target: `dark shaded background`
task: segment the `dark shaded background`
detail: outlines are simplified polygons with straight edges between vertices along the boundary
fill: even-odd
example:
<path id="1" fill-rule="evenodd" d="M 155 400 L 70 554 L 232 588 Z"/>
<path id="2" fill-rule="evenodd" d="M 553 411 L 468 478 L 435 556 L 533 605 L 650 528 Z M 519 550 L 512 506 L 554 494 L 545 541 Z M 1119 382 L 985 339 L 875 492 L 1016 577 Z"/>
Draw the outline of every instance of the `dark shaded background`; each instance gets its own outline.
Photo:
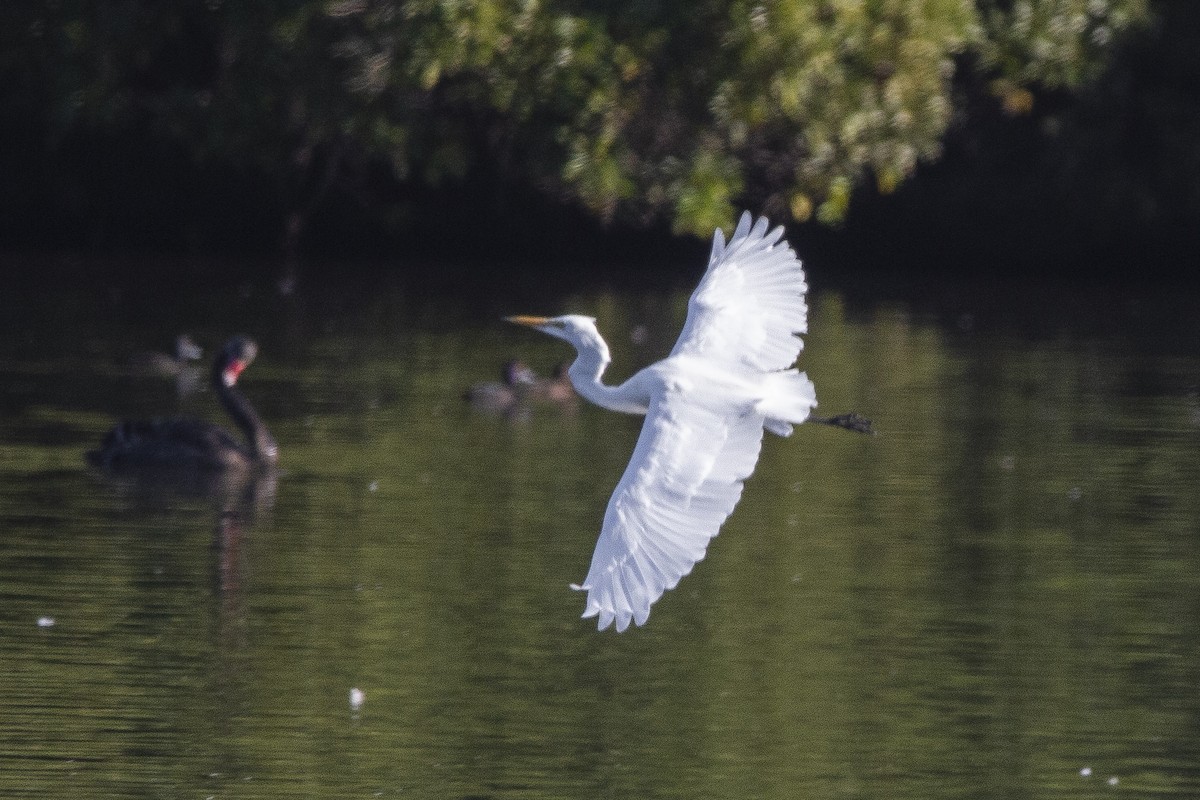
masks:
<path id="1" fill-rule="evenodd" d="M 1200 6 L 1191 0 L 1156 2 L 1156 21 L 1123 42 L 1108 73 L 1076 94 L 1035 89 L 1033 114 L 1007 116 L 979 77 L 961 79 L 966 112 L 947 136 L 944 156 L 886 197 L 867 187 L 857 193 L 845 223 L 833 229 L 813 223 L 793 226 L 804 255 L 842 273 L 901 283 L 906 275 L 1053 275 L 1086 279 L 1195 281 L 1200 245 Z M 286 256 L 289 216 L 307 192 L 314 198 L 291 254 L 307 261 L 362 265 L 448 259 L 485 269 L 547 271 L 618 264 L 635 273 L 695 264 L 707 243 L 672 236 L 665 224 L 636 229 L 620 222 L 605 225 L 577 206 L 519 183 L 485 163 L 440 188 L 394 179 L 384 164 L 365 163 L 352 183 L 334 178 L 321 193 L 287 182 L 251 161 L 200 159 L 151 124 L 79 128 L 47 145 L 54 122 L 41 87 L 10 57 L 0 99 L 6 112 L 0 116 L 0 249 L 11 254 L 71 254 L 93 256 L 202 256 L 240 259 L 231 269 L 246 270 L 246 257 L 278 261 Z M 211 54 L 185 36 L 171 43 L 145 81 L 164 71 L 176 81 L 203 83 Z M 43 259 L 24 269 L 39 273 L 64 259 Z M 10 258 L 5 268 L 12 278 L 26 262 Z"/>

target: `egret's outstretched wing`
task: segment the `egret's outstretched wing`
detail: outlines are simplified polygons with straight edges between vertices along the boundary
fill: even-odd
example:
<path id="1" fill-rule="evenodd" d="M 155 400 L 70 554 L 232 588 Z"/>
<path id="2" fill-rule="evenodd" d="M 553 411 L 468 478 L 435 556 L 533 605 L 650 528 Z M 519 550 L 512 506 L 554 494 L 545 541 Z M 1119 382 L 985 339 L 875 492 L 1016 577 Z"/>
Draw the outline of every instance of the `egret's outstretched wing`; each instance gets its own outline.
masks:
<path id="1" fill-rule="evenodd" d="M 760 451 L 764 418 L 754 413 L 735 413 L 729 404 L 707 404 L 672 390 L 652 400 L 632 458 L 608 505 L 586 582 L 578 588 L 589 592 L 584 617 L 599 616 L 598 628 L 603 630 L 615 621 L 618 632 L 624 630 L 632 620 L 645 624 L 651 605 L 704 558 L 708 543 L 739 501 L 744 480 L 752 473 Z"/>
<path id="2" fill-rule="evenodd" d="M 759 218 L 753 225 L 749 212 L 744 212 L 728 245 L 721 230 L 716 230 L 707 271 L 690 298 L 687 321 L 671 355 L 695 355 L 718 363 L 739 364 L 761 372 L 779 370 L 792 366 L 803 346 L 798 334 L 807 332 L 806 282 L 801 263 L 786 242 L 780 242 L 784 228 L 778 227 L 768 232 L 766 218 Z"/>

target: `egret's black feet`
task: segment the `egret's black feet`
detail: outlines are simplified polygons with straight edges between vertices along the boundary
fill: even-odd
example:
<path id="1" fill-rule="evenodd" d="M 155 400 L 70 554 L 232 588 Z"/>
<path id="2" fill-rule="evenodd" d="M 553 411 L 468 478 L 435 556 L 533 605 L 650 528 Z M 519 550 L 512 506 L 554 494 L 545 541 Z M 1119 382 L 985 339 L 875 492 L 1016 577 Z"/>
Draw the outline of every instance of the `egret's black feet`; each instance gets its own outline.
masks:
<path id="1" fill-rule="evenodd" d="M 831 417 L 822 417 L 810 416 L 808 421 L 842 428 L 861 433 L 872 435 L 877 434 L 870 420 L 854 412 L 850 412 Z"/>

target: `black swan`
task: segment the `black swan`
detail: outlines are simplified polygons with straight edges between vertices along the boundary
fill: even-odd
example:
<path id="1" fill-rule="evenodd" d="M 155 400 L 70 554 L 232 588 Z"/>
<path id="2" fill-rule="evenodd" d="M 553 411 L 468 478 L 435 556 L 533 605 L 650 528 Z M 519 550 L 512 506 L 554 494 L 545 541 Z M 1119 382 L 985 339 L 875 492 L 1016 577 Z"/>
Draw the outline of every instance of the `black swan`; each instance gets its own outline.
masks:
<path id="1" fill-rule="evenodd" d="M 240 374 L 255 359 L 258 346 L 249 338 L 237 335 L 224 345 L 213 364 L 211 383 L 226 411 L 245 435 L 246 441 L 242 443 L 222 427 L 191 417 L 176 417 L 121 421 L 107 433 L 99 449 L 87 452 L 87 460 L 95 466 L 112 471 L 145 468 L 178 468 L 216 471 L 241 470 L 275 465 L 278 457 L 277 444 L 249 402 L 236 386 Z"/>

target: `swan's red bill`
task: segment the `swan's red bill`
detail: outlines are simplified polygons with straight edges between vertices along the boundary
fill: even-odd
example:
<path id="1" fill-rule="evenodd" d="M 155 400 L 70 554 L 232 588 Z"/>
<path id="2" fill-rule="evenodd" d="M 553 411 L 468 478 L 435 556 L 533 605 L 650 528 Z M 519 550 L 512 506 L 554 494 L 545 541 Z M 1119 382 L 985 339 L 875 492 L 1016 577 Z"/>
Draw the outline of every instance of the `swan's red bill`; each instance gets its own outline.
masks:
<path id="1" fill-rule="evenodd" d="M 230 363 L 226 368 L 224 374 L 224 378 L 226 385 L 231 386 L 235 384 L 242 373 L 248 365 L 247 361 L 238 359 Z"/>

